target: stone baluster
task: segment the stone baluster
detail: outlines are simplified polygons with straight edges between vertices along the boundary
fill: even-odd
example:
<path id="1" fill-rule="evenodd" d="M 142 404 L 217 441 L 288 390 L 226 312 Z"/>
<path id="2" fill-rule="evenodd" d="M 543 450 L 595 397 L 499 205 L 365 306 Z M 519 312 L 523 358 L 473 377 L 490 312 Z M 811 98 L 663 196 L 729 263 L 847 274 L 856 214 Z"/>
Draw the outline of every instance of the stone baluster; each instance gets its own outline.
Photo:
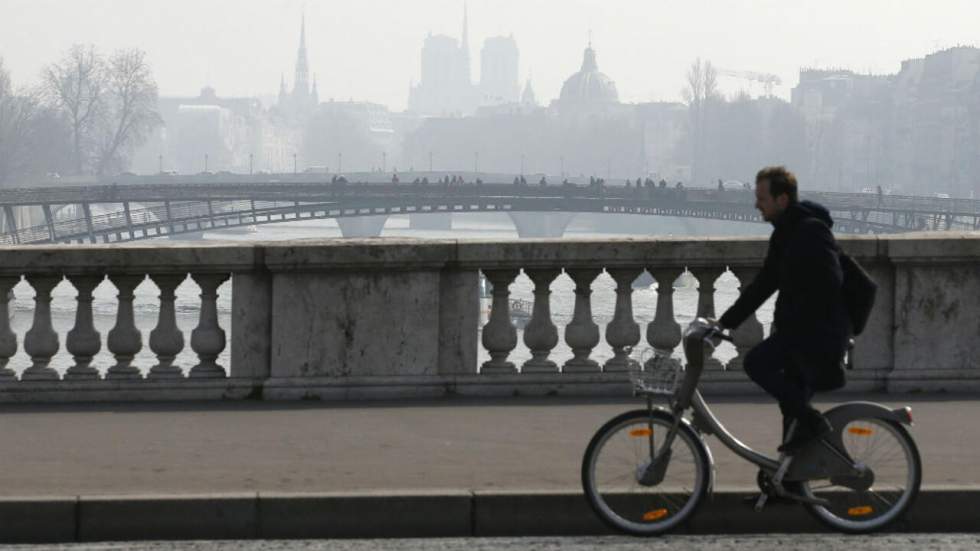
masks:
<path id="1" fill-rule="evenodd" d="M 156 327 L 150 332 L 149 343 L 150 348 L 158 358 L 158 363 L 151 368 L 148 375 L 149 379 L 174 379 L 183 377 L 181 369 L 173 364 L 176 357 L 184 348 L 184 340 L 183 335 L 176 323 L 175 309 L 175 290 L 186 278 L 186 274 L 151 274 L 150 279 L 160 288 L 160 308 Z"/>
<path id="2" fill-rule="evenodd" d="M 516 347 L 517 341 L 516 329 L 511 322 L 509 303 L 509 286 L 517 276 L 518 271 L 511 269 L 485 270 L 484 274 L 493 286 L 491 311 L 489 319 L 482 332 L 482 343 L 489 353 L 491 359 L 483 363 L 480 372 L 485 374 L 516 373 L 516 366 L 507 360 L 509 353 Z"/>
<path id="3" fill-rule="evenodd" d="M 699 282 L 698 295 L 698 301 L 696 317 L 711 318 L 716 318 L 714 303 L 715 282 L 724 270 L 724 268 L 718 267 L 695 267 L 690 269 L 691 272 Z M 705 346 L 705 360 L 704 365 L 705 369 L 721 369 L 723 364 L 713 356 L 714 352 L 709 346 Z"/>
<path id="4" fill-rule="evenodd" d="M 133 306 L 135 288 L 146 278 L 142 275 L 110 275 L 109 279 L 118 290 L 118 300 L 116 322 L 113 328 L 109 332 L 107 338 L 107 347 L 117 362 L 106 371 L 106 379 L 141 379 L 140 369 L 132 365 L 133 358 L 142 348 L 142 336 L 140 330 L 135 326 Z"/>
<path id="5" fill-rule="evenodd" d="M 69 275 L 68 279 L 77 291 L 77 302 L 75 322 L 74 327 L 68 332 L 66 340 L 66 348 L 73 357 L 75 363 L 65 373 L 65 380 L 94 380 L 99 378 L 98 370 L 91 366 L 91 362 L 101 349 L 101 335 L 95 328 L 93 322 L 93 291 L 104 279 L 104 275 Z"/>
<path id="6" fill-rule="evenodd" d="M 25 370 L 22 375 L 22 380 L 55 380 L 59 378 L 57 372 L 49 366 L 51 359 L 60 347 L 59 338 L 52 325 L 50 305 L 52 299 L 51 293 L 61 280 L 62 276 L 50 276 L 28 275 L 26 279 L 35 291 L 35 307 L 32 327 L 25 333 L 24 346 L 25 352 L 32 358 L 32 365 Z"/>
<path id="7" fill-rule="evenodd" d="M 558 365 L 549 358 L 550 353 L 557 344 L 558 340 L 558 331 L 551 318 L 550 301 L 550 285 L 561 271 L 557 269 L 534 269 L 525 271 L 534 284 L 534 301 L 532 317 L 524 330 L 524 342 L 533 356 L 522 365 L 522 373 L 558 372 Z"/>
<path id="8" fill-rule="evenodd" d="M 572 321 L 566 326 L 564 334 L 566 342 L 573 352 L 573 357 L 564 363 L 563 372 L 594 372 L 600 369 L 598 363 L 589 357 L 592 350 L 599 342 L 599 330 L 592 318 L 591 304 L 590 297 L 592 292 L 591 283 L 600 274 L 600 269 L 590 268 L 574 268 L 566 271 L 575 283 L 575 301 L 573 317 Z"/>
<path id="9" fill-rule="evenodd" d="M 647 327 L 647 341 L 655 350 L 658 355 L 671 356 L 681 340 L 682 334 L 680 326 L 675 319 L 673 304 L 674 282 L 684 270 L 680 268 L 655 268 L 651 267 L 647 269 L 657 282 L 657 300 L 654 320 Z M 649 368 L 655 357 L 650 355 L 644 368 Z"/>
<path id="10" fill-rule="evenodd" d="M 192 278 L 201 288 L 201 304 L 199 324 L 191 333 L 191 347 L 198 356 L 200 362 L 192 367 L 188 375 L 193 378 L 222 378 L 226 376 L 225 369 L 217 363 L 217 358 L 226 346 L 226 338 L 225 331 L 219 326 L 217 312 L 217 288 L 230 277 L 227 273 L 210 273 L 208 274 L 192 274 Z"/>
<path id="11" fill-rule="evenodd" d="M 0 277 L 0 383 L 16 381 L 15 373 L 10 368 L 6 367 L 10 358 L 17 352 L 17 337 L 10 327 L 9 300 L 13 297 L 12 289 L 19 281 L 20 277 Z"/>
<path id="12" fill-rule="evenodd" d="M 629 354 L 625 348 L 634 346 L 640 341 L 640 333 L 639 326 L 634 319 L 632 303 L 632 283 L 641 272 L 643 268 L 612 268 L 607 271 L 616 282 L 616 300 L 613 318 L 607 326 L 605 334 L 606 341 L 612 348 L 614 355 L 603 365 L 603 370 L 608 372 L 621 371 L 626 371 L 628 367 Z"/>
<path id="13" fill-rule="evenodd" d="M 763 328 L 754 311 L 743 323 L 733 330 L 732 335 L 737 352 L 737 356 L 728 362 L 727 366 L 728 370 L 737 369 L 742 369 L 745 356 L 748 352 L 752 348 L 763 340 Z M 752 281 L 759 272 L 759 268 L 753 267 L 734 267 L 730 269 L 738 279 L 740 284 L 739 289 L 744 289 L 746 285 Z"/>

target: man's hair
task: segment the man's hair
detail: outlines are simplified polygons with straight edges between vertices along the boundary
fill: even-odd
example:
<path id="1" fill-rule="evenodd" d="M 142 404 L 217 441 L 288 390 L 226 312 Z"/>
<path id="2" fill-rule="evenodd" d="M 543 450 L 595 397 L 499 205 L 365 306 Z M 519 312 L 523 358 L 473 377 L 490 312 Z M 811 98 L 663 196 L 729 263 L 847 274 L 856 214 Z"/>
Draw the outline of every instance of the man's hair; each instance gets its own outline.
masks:
<path id="1" fill-rule="evenodd" d="M 756 180 L 757 185 L 762 181 L 769 181 L 769 193 L 774 199 L 783 194 L 787 194 L 790 203 L 794 203 L 798 201 L 798 189 L 796 176 L 790 171 L 783 166 L 764 167 L 757 173 Z"/>

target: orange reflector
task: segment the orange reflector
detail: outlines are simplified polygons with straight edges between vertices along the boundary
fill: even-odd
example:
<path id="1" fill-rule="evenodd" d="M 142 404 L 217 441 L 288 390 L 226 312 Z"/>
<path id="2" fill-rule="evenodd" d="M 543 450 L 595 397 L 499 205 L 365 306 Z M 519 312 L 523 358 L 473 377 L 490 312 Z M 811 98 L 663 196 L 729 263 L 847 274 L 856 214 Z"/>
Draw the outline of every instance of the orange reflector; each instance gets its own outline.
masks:
<path id="1" fill-rule="evenodd" d="M 850 427 L 848 430 L 849 433 L 862 436 L 868 436 L 872 434 L 872 430 L 868 428 L 860 427 Z"/>
<path id="2" fill-rule="evenodd" d="M 853 516 L 861 516 L 870 514 L 874 511 L 871 506 L 859 506 L 857 507 L 853 507 L 848 509 L 848 515 Z"/>
<path id="3" fill-rule="evenodd" d="M 662 508 L 647 512 L 643 516 L 643 521 L 653 521 L 661 519 L 669 514 L 667 509 Z"/>
<path id="4" fill-rule="evenodd" d="M 643 428 L 639 429 L 634 429 L 629 432 L 631 437 L 646 437 L 652 435 L 652 429 L 648 428 Z"/>

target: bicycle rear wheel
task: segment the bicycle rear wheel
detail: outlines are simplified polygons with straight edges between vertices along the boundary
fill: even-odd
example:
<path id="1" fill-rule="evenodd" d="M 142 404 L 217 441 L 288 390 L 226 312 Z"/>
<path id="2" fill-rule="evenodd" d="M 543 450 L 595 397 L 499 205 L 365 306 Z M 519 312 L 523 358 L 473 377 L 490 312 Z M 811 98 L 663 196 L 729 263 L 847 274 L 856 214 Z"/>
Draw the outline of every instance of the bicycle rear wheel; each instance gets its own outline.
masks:
<path id="1" fill-rule="evenodd" d="M 866 474 L 860 477 L 842 477 L 804 482 L 799 485 L 804 495 L 824 499 L 830 503 L 826 506 L 806 504 L 807 509 L 819 520 L 831 528 L 848 533 L 866 533 L 878 530 L 897 520 L 908 510 L 918 493 L 922 474 L 921 460 L 915 443 L 905 427 L 894 421 L 875 418 L 861 418 L 849 421 L 842 429 L 842 440 L 846 451 L 856 464 L 867 466 Z"/>
<path id="2" fill-rule="evenodd" d="M 640 478 L 654 455 L 663 451 L 664 440 L 674 422 L 674 417 L 667 412 L 655 410 L 652 415 L 647 410 L 635 410 L 616 417 L 599 429 L 590 442 L 583 457 L 582 478 L 584 492 L 593 510 L 610 527 L 629 534 L 647 536 L 663 533 L 681 524 L 692 515 L 709 491 L 711 466 L 708 452 L 702 440 L 686 422 L 682 422 L 669 450 L 670 456 L 665 469 L 654 485 L 641 483 Z"/>

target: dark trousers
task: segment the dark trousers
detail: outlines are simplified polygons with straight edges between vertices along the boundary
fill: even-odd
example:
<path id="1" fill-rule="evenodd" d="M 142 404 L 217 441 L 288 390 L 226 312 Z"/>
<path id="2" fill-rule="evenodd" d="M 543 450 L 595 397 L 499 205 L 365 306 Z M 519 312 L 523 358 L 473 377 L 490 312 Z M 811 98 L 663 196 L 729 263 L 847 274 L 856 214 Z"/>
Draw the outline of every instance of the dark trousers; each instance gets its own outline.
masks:
<path id="1" fill-rule="evenodd" d="M 800 358 L 794 358 L 790 346 L 776 335 L 772 335 L 749 351 L 744 360 L 744 369 L 750 378 L 778 401 L 786 423 L 790 419 L 801 419 L 811 410 L 810 401 L 814 393 L 812 382 L 813 378 L 805 366 L 801 365 Z"/>

